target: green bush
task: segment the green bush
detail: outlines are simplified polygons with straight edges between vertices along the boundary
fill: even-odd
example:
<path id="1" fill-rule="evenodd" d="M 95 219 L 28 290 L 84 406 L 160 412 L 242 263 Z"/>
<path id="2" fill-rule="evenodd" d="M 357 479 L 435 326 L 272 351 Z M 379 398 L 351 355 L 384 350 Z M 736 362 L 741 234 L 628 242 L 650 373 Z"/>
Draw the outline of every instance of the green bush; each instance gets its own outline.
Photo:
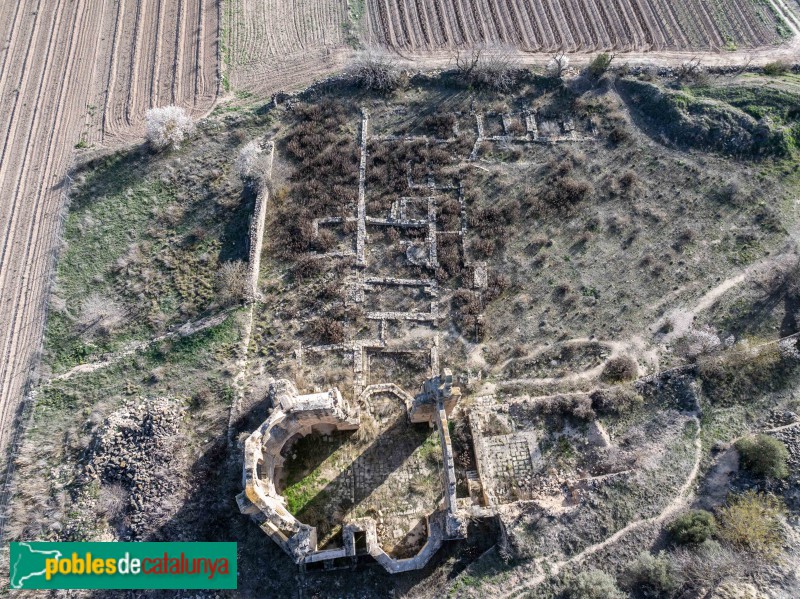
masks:
<path id="1" fill-rule="evenodd" d="M 637 592 L 641 597 L 650 598 L 672 597 L 677 592 L 679 585 L 670 560 L 663 552 L 653 555 L 647 552 L 642 552 L 636 560 L 628 566 L 625 578 L 626 587 Z"/>
<path id="2" fill-rule="evenodd" d="M 785 74 L 789 70 L 789 66 L 786 62 L 782 61 L 776 61 L 766 64 L 763 68 L 763 74 L 770 76 L 779 76 Z"/>
<path id="3" fill-rule="evenodd" d="M 747 437 L 736 442 L 735 446 L 740 456 L 740 461 L 743 468 L 755 475 L 770 478 L 779 479 L 786 478 L 789 473 L 787 463 L 789 454 L 785 444 L 779 440 L 766 434 Z"/>
<path id="4" fill-rule="evenodd" d="M 588 70 L 589 74 L 594 78 L 598 78 L 604 74 L 609 68 L 614 57 L 612 54 L 606 53 L 601 53 L 594 58 L 589 65 Z"/>
<path id="5" fill-rule="evenodd" d="M 602 571 L 596 570 L 588 570 L 566 578 L 564 586 L 564 596 L 568 599 L 626 599 L 626 594 L 619 589 L 614 578 L 610 575 Z"/>
<path id="6" fill-rule="evenodd" d="M 693 510 L 683 514 L 674 520 L 667 526 L 667 530 L 673 540 L 677 543 L 683 545 L 691 544 L 694 545 L 702 543 L 715 534 L 717 529 L 716 520 L 712 514 L 704 510 Z"/>

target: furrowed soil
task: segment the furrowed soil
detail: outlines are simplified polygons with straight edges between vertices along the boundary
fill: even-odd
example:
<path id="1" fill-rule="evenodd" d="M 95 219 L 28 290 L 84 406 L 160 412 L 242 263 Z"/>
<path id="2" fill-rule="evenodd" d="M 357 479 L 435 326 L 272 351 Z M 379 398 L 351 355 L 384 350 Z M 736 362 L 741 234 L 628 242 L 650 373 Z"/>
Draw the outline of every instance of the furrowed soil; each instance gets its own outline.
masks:
<path id="1" fill-rule="evenodd" d="M 370 43 L 395 49 L 399 52 L 450 49 L 477 44 L 501 44 L 528 52 L 554 51 L 585 52 L 608 50 L 631 51 L 690 50 L 734 50 L 738 48 L 753 48 L 776 44 L 788 33 L 779 9 L 769 4 L 740 0 L 727 3 L 724 10 L 714 3 L 701 0 L 622 0 L 513 0 L 502 2 L 490 0 L 436 0 L 432 2 L 369 0 L 368 5 L 367 38 Z"/>
<path id="2" fill-rule="evenodd" d="M 0 208 L 0 356 L 0 447 L 5 448 L 11 439 L 13 421 L 26 385 L 37 362 L 45 316 L 45 306 L 64 200 L 71 181 L 67 175 L 75 158 L 76 148 L 113 147 L 142 138 L 144 113 L 150 106 L 175 104 L 185 107 L 196 117 L 208 112 L 218 96 L 218 48 L 219 12 L 214 0 L 168 2 L 164 0 L 53 0 L 21 0 L 0 5 L 0 140 L 0 193 L 4 199 Z"/>

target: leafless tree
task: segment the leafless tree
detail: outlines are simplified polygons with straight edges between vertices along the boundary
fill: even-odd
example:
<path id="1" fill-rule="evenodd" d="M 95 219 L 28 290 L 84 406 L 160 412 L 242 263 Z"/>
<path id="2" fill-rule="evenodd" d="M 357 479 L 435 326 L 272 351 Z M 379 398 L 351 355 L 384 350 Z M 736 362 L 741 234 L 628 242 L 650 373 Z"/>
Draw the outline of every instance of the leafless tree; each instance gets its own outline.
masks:
<path id="1" fill-rule="evenodd" d="M 386 53 L 373 50 L 368 50 L 358 56 L 349 69 L 349 75 L 357 84 L 366 89 L 381 92 L 389 92 L 399 87 L 402 80 L 402 74 L 395 60 Z"/>
<path id="2" fill-rule="evenodd" d="M 519 68 L 519 62 L 512 49 L 505 46 L 491 46 L 480 45 L 474 46 L 463 52 L 459 50 L 455 58 L 456 66 L 460 78 L 469 85 L 486 88 L 501 92 L 508 91 L 515 84 Z"/>
<path id="3" fill-rule="evenodd" d="M 551 59 L 548 63 L 546 68 L 547 74 L 551 77 L 561 79 L 569 66 L 569 58 L 563 50 L 560 50 L 552 55 Z"/>
<path id="4" fill-rule="evenodd" d="M 697 56 L 683 62 L 677 71 L 679 80 L 684 81 L 693 81 L 701 79 L 705 75 L 705 71 L 700 60 Z"/>
<path id="5" fill-rule="evenodd" d="M 177 149 L 194 128 L 194 124 L 191 118 L 183 108 L 175 106 L 167 106 L 148 110 L 145 117 L 146 125 L 146 137 L 153 148 L 160 151 L 169 148 Z"/>

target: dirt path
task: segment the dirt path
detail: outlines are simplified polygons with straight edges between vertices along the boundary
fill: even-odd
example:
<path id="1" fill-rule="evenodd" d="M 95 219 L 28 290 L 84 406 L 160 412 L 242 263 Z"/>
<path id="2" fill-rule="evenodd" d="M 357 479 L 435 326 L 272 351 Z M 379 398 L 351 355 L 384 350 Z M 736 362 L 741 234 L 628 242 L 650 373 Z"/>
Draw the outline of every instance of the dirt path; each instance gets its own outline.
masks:
<path id="1" fill-rule="evenodd" d="M 630 523 L 606 539 L 587 548 L 568 559 L 547 564 L 548 575 L 543 572 L 543 565 L 547 560 L 543 558 L 538 559 L 526 569 L 518 568 L 504 583 L 503 588 L 508 588 L 499 592 L 495 588 L 496 596 L 505 599 L 520 596 L 543 582 L 550 575 L 555 576 L 566 567 L 579 564 L 589 557 L 619 541 L 632 532 L 649 526 L 660 525 L 691 505 L 694 495 L 691 491 L 697 480 L 700 470 L 702 456 L 701 425 L 696 413 L 691 416 L 691 420 L 696 423 L 696 432 L 694 440 L 695 454 L 693 466 L 686 479 L 671 502 L 656 516 L 635 521 Z M 800 420 L 784 425 L 762 430 L 761 433 L 772 433 L 779 432 L 800 426 Z M 731 445 L 742 437 L 738 437 L 730 441 Z"/>
<path id="2" fill-rule="evenodd" d="M 112 365 L 124 358 L 134 354 L 156 343 L 170 339 L 190 336 L 200 331 L 222 324 L 232 310 L 228 309 L 220 313 L 196 321 L 188 322 L 167 333 L 151 339 L 130 344 L 122 350 L 105 356 L 99 361 L 81 364 L 59 375 L 47 380 L 44 384 L 50 384 L 54 382 L 68 379 L 76 375 L 94 372 Z"/>
<path id="3" fill-rule="evenodd" d="M 189 2 L 193 24 L 177 33 L 178 12 L 167 9 L 162 0 L 21 0 L 0 3 L 0 193 L 0 362 L 0 451 L 4 452 L 12 433 L 12 425 L 41 348 L 46 302 L 69 178 L 65 177 L 73 161 L 77 142 L 116 146 L 141 137 L 143 116 L 155 97 L 150 90 L 157 86 L 161 90 L 177 78 L 191 78 L 192 84 L 175 101 L 189 108 L 196 117 L 209 112 L 218 94 L 216 33 L 220 24 L 214 0 Z M 163 45 L 181 47 L 187 58 L 178 65 L 175 56 Z M 162 32 L 159 40 L 153 31 Z"/>

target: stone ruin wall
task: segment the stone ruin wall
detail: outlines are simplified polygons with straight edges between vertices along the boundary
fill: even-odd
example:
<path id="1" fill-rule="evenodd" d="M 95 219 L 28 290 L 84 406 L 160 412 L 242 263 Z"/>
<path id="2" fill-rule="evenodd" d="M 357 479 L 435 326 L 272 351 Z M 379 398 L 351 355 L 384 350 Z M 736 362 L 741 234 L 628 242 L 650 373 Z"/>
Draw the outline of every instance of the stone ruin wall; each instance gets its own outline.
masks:
<path id="1" fill-rule="evenodd" d="M 275 484 L 284 462 L 281 452 L 287 442 L 297 435 L 357 429 L 360 425 L 360 410 L 343 399 L 337 388 L 321 393 L 300 395 L 292 383 L 285 380 L 273 382 L 270 388 L 274 410 L 269 417 L 245 442 L 243 476 L 244 491 L 236 497 L 240 511 L 249 516 L 301 567 L 318 562 L 331 562 L 339 558 L 357 558 L 356 535 L 361 532 L 365 535 L 367 552 L 389 572 L 396 573 L 419 569 L 425 565 L 445 540 L 466 537 L 466 521 L 458 512 L 453 451 L 448 428 L 448 416 L 460 397 L 460 390 L 452 385 L 452 373 L 445 369 L 440 375 L 426 381 L 420 394 L 414 398 L 394 384 L 373 385 L 364 390 L 361 399 L 367 401 L 372 394 L 389 392 L 395 394 L 405 403 L 409 419 L 414 423 L 428 422 L 436 425 L 442 450 L 444 499 L 441 507 L 426 518 L 428 537 L 420 552 L 412 558 L 396 559 L 387 554 L 379 545 L 375 521 L 370 518 L 357 519 L 343 525 L 343 548 L 318 551 L 316 529 L 299 521 L 286 509 L 285 500 L 278 492 Z"/>

